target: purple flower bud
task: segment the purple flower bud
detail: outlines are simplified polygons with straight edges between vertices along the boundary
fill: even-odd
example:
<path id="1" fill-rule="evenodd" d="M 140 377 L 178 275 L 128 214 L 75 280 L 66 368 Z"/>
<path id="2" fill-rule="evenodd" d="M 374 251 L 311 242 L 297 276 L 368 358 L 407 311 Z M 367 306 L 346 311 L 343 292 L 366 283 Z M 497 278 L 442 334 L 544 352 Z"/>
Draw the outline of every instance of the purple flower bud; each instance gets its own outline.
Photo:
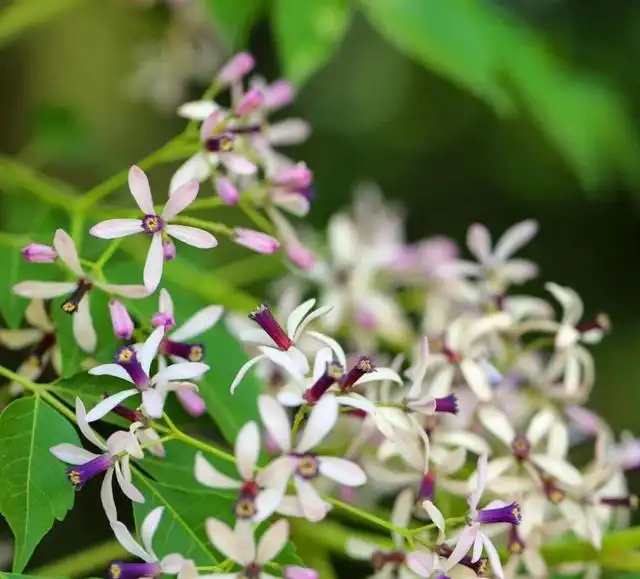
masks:
<path id="1" fill-rule="evenodd" d="M 168 261 L 173 260 L 176 256 L 176 249 L 175 245 L 171 239 L 168 238 L 163 240 L 163 254 L 164 260 Z"/>
<path id="2" fill-rule="evenodd" d="M 149 377 L 145 372 L 138 359 L 135 351 L 132 346 L 124 346 L 119 348 L 114 357 L 115 362 L 126 370 L 137 388 L 141 391 L 148 389 L 150 382 Z"/>
<path id="3" fill-rule="evenodd" d="M 258 324 L 273 341 L 280 350 L 285 351 L 293 346 L 293 342 L 275 318 L 269 308 L 266 304 L 262 304 L 253 312 L 248 317 Z"/>
<path id="4" fill-rule="evenodd" d="M 204 359 L 205 353 L 205 349 L 204 344 L 190 344 L 173 341 L 169 339 L 165 339 L 162 344 L 162 353 L 167 355 L 174 356 L 193 362 L 200 362 Z"/>
<path id="5" fill-rule="evenodd" d="M 200 395 L 192 389 L 181 389 L 176 391 L 177 398 L 183 407 L 191 416 L 196 417 L 200 416 L 206 411 L 206 404 Z"/>
<path id="6" fill-rule="evenodd" d="M 327 365 L 325 371 L 308 390 L 306 390 L 303 396 L 304 400 L 310 404 L 316 403 L 329 388 L 339 380 L 343 375 L 344 369 L 340 364 L 332 363 Z"/>
<path id="7" fill-rule="evenodd" d="M 66 469 L 67 476 L 69 480 L 77 490 L 81 489 L 87 481 L 107 471 L 113 464 L 113 460 L 109 455 L 105 454 L 95 458 L 84 464 L 71 466 Z"/>
<path id="8" fill-rule="evenodd" d="M 117 300 L 111 300 L 109 303 L 109 307 L 114 335 L 118 339 L 130 339 L 134 330 L 134 324 L 129 314 L 125 305 L 121 302 Z"/>
<path id="9" fill-rule="evenodd" d="M 455 394 L 447 395 L 449 396 L 434 399 L 435 405 L 435 411 L 454 414 L 458 414 L 458 402 L 457 398 Z"/>
<path id="10" fill-rule="evenodd" d="M 343 391 L 350 388 L 365 374 L 375 371 L 375 365 L 372 359 L 366 356 L 362 356 L 346 375 L 344 375 L 340 381 L 340 387 Z"/>
<path id="11" fill-rule="evenodd" d="M 307 187 L 311 184 L 313 176 L 312 173 L 305 164 L 301 162 L 294 165 L 282 168 L 273 176 L 273 183 L 277 185 L 296 190 L 302 189 Z"/>
<path id="12" fill-rule="evenodd" d="M 151 319 L 151 325 L 155 328 L 162 326 L 165 328 L 165 332 L 172 328 L 176 325 L 174 317 L 170 314 L 162 312 L 158 312 L 153 315 Z"/>
<path id="13" fill-rule="evenodd" d="M 109 565 L 108 574 L 109 579 L 128 579 L 153 578 L 159 577 L 162 572 L 159 563 L 130 563 L 118 561 L 114 561 Z"/>
<path id="14" fill-rule="evenodd" d="M 282 79 L 274 82 L 265 89 L 264 94 L 264 107 L 270 110 L 277 110 L 291 103 L 295 95 L 294 85 L 288 81 Z"/>
<path id="15" fill-rule="evenodd" d="M 52 247 L 45 245 L 32 243 L 22 249 L 22 255 L 27 262 L 34 263 L 52 263 L 58 258 L 56 251 Z"/>
<path id="16" fill-rule="evenodd" d="M 475 519 L 479 524 L 486 524 L 507 523 L 513 525 L 519 525 L 521 520 L 521 511 L 517 501 L 500 507 L 488 508 L 478 510 Z"/>
<path id="17" fill-rule="evenodd" d="M 266 254 L 271 254 L 277 251 L 280 247 L 279 241 L 275 238 L 269 235 L 250 229 L 236 227 L 233 230 L 233 239 L 235 243 L 239 244 L 259 253 Z"/>
<path id="18" fill-rule="evenodd" d="M 287 243 L 284 248 L 288 257 L 294 265 L 303 270 L 311 269 L 315 264 L 316 259 L 314 254 L 297 241 L 294 243 Z"/>
<path id="19" fill-rule="evenodd" d="M 240 102 L 235 109 L 235 114 L 239 117 L 246 116 L 264 104 L 264 97 L 261 91 L 256 89 L 252 89 L 245 93 Z"/>
<path id="20" fill-rule="evenodd" d="M 144 422 L 145 419 L 143 414 L 137 410 L 133 410 L 121 404 L 119 404 L 114 407 L 112 411 L 119 416 L 132 423 L 135 422 Z M 105 393 L 103 398 L 107 398 L 110 394 Z"/>
<path id="21" fill-rule="evenodd" d="M 317 571 L 313 569 L 305 568 L 297 566 L 288 566 L 284 568 L 284 579 L 317 579 L 319 576 Z"/>
<path id="22" fill-rule="evenodd" d="M 247 52 L 240 52 L 233 56 L 221 69 L 218 74 L 218 82 L 226 86 L 240 79 L 253 69 L 255 62 L 254 56 Z"/>
<path id="23" fill-rule="evenodd" d="M 240 194 L 236 186 L 228 179 L 224 177 L 219 177 L 215 179 L 216 191 L 223 202 L 228 205 L 236 205 L 240 199 Z"/>

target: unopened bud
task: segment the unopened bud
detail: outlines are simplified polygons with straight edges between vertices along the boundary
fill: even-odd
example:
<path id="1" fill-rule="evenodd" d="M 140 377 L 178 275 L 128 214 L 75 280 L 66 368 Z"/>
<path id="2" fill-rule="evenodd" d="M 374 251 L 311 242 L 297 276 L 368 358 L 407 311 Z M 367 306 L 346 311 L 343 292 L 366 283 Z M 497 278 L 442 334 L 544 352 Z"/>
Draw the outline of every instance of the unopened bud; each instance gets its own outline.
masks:
<path id="1" fill-rule="evenodd" d="M 32 243 L 22 249 L 22 254 L 25 260 L 31 263 L 52 263 L 58 258 L 56 251 L 52 247 L 45 245 Z"/>
<path id="2" fill-rule="evenodd" d="M 130 339 L 133 333 L 134 325 L 126 307 L 123 303 L 117 300 L 111 300 L 109 303 L 109 307 L 114 334 L 117 339 Z"/>

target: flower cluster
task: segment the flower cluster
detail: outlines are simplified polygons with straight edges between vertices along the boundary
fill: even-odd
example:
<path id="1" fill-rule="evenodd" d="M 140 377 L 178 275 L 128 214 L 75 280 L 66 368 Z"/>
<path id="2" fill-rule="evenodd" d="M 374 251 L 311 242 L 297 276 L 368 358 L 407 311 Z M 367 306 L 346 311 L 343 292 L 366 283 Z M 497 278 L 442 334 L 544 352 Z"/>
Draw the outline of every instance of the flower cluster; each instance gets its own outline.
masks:
<path id="1" fill-rule="evenodd" d="M 23 250 L 27 262 L 62 263 L 74 278 L 68 282 L 20 282 L 13 291 L 33 300 L 26 317 L 34 329 L 0 333 L 0 341 L 12 347 L 37 346 L 17 374 L 35 381 L 49 359 L 59 368 L 56 334 L 42 301 L 63 296 L 62 310 L 72 316 L 75 340 L 86 353 L 95 352 L 97 341 L 89 301 L 93 291 L 107 292 L 114 335 L 123 342 L 112 362 L 93 365 L 88 374 L 122 379 L 123 387 L 87 410 L 79 398 L 74 411 L 78 428 L 98 453 L 69 444 L 57 444 L 50 451 L 67 465 L 68 481 L 78 489 L 94 477 L 103 476 L 101 500 L 115 537 L 140 563 L 113 561 L 108 571 L 113 579 L 161 576 L 267 578 L 280 568 L 287 579 L 317 578 L 315 570 L 276 562 L 297 524 L 306 521 L 322 527 L 334 509 L 345 510 L 391 532 L 391 540 L 350 531 L 343 548 L 352 558 L 369 560 L 376 577 L 446 577 L 464 569 L 482 577 L 490 567 L 496 577 L 548 576 L 543 547 L 571 532 L 600 550 L 605 532 L 626 522 L 624 513 L 637 502 L 628 492 L 624 471 L 640 464 L 640 441 L 629 437 L 618 443 L 605 421 L 585 406 L 596 379 L 590 348 L 611 329 L 605 314 L 584 319 L 582 301 L 574 290 L 552 282 L 545 285 L 551 300 L 511 293 L 514 287 L 538 276 L 536 264 L 514 255 L 536 235 L 537 224 L 531 219 L 512 226 L 494 245 L 485 226 L 471 225 L 466 242 L 474 260 L 461 259 L 455 242 L 438 236 L 409 244 L 404 236 L 404 216 L 369 185 L 359 189 L 352 213 L 339 213 L 330 219 L 327 245 L 310 252 L 284 214 L 305 215 L 313 198 L 311 171 L 276 152 L 274 146 L 301 142 L 310 130 L 298 118 L 268 124 L 268 115 L 291 101 L 294 91 L 286 81 L 242 83 L 254 63 L 249 53 L 237 54 L 217 75 L 216 88 L 231 88 L 231 106 L 225 109 L 211 99 L 183 104 L 178 114 L 201 125 L 196 150 L 174 175 L 163 208 L 154 206 L 146 174 L 135 165 L 129 172 L 129 189 L 141 213 L 137 218 L 110 219 L 94 225 L 89 233 L 103 239 L 146 235 L 150 242 L 141 285 L 109 285 L 98 267 L 86 273 L 71 236 L 58 229 L 51 247 L 32 244 Z M 250 371 L 260 377 L 264 390 L 256 399 L 258 417 L 239 428 L 232 453 L 181 433 L 164 410 L 171 391 L 193 417 L 206 411 L 198 392 L 200 379 L 210 370 L 203 345 L 190 341 L 216 324 L 224 312 L 215 304 L 198 312 L 176 329 L 173 300 L 166 289 L 160 289 L 158 311 L 148 320 L 130 316 L 127 300 L 147 298 L 161 285 L 164 263 L 177 257 L 173 238 L 197 248 L 212 249 L 218 242 L 199 220 L 179 216 L 195 204 L 200 186 L 212 183 L 218 204 L 243 204 L 259 212 L 272 229 L 260 232 L 216 224 L 215 230 L 260 253 L 272 253 L 281 246 L 297 269 L 273 286 L 274 305 L 261 304 L 247 316 L 226 315 L 225 322 L 250 356 L 229 386 L 232 395 L 243 389 Z M 232 526 L 209 517 L 204 524 L 210 543 L 231 562 L 210 573 L 182 552 L 156 556 L 152 540 L 164 514 L 161 506 L 150 511 L 140 527 L 141 545 L 119 517 L 112 482 L 133 502 L 146 501 L 132 476 L 132 464 L 150 454 L 162 461 L 166 445 L 177 439 L 197 447 L 192 474 L 202 486 L 234 494 Z M 103 440 L 90 426 L 112 412 L 132 423 Z M 595 442 L 593 460 L 583 463 L 570 461 L 572 447 Z M 211 456 L 232 461 L 235 471 L 221 471 Z M 389 520 L 376 514 L 393 499 Z"/>

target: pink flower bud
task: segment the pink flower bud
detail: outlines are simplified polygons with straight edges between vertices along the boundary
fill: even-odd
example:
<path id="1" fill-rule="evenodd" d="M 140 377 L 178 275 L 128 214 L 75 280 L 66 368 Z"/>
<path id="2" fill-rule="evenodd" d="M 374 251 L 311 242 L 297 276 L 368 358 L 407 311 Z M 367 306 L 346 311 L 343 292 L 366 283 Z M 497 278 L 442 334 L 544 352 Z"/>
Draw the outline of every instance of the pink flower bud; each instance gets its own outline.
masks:
<path id="1" fill-rule="evenodd" d="M 256 89 L 252 89 L 245 93 L 240 102 L 236 107 L 235 112 L 238 117 L 242 117 L 248 115 L 259 107 L 263 105 L 264 99 L 262 92 Z"/>
<path id="2" fill-rule="evenodd" d="M 233 56 L 220 70 L 218 76 L 218 82 L 226 86 L 240 79 L 250 71 L 253 69 L 255 62 L 254 57 L 250 54 L 246 52 L 242 52 Z"/>
<path id="3" fill-rule="evenodd" d="M 315 264 L 315 255 L 309 250 L 299 243 L 292 243 L 284 247 L 285 251 L 290 260 L 299 268 L 303 270 L 311 269 Z"/>
<path id="4" fill-rule="evenodd" d="M 259 253 L 266 254 L 271 254 L 275 252 L 279 249 L 280 245 L 279 241 L 275 238 L 269 235 L 250 229 L 236 227 L 233 231 L 233 238 L 235 243 L 239 244 Z"/>
<path id="5" fill-rule="evenodd" d="M 125 305 L 121 302 L 117 300 L 111 300 L 109 303 L 109 307 L 114 334 L 117 339 L 130 339 L 133 333 L 134 325 Z"/>
<path id="6" fill-rule="evenodd" d="M 284 579 L 318 579 L 319 576 L 317 570 L 296 566 L 287 566 L 284 570 Z"/>
<path id="7" fill-rule="evenodd" d="M 300 189 L 308 187 L 312 181 L 312 173 L 304 163 L 298 163 L 298 164 L 283 168 L 276 173 L 273 178 L 273 182 L 277 185 L 293 189 Z"/>
<path id="8" fill-rule="evenodd" d="M 278 80 L 267 87 L 264 92 L 264 107 L 270 110 L 274 110 L 279 109 L 291 103 L 295 95 L 294 87 L 289 81 L 283 80 Z"/>
<path id="9" fill-rule="evenodd" d="M 215 179 L 215 184 L 217 192 L 223 202 L 228 205 L 235 205 L 239 201 L 240 193 L 233 183 L 228 179 L 224 177 L 219 177 Z"/>
<path id="10" fill-rule="evenodd" d="M 162 326 L 167 330 L 172 329 L 175 325 L 175 319 L 171 314 L 160 312 L 153 315 L 151 319 L 151 325 L 155 328 Z"/>
<path id="11" fill-rule="evenodd" d="M 52 247 L 45 245 L 32 243 L 22 249 L 22 254 L 25 260 L 31 263 L 53 263 L 57 258 L 57 253 Z"/>
<path id="12" fill-rule="evenodd" d="M 173 260 L 176 256 L 176 248 L 172 240 L 168 238 L 168 239 L 163 240 L 163 256 L 166 261 Z"/>
<path id="13" fill-rule="evenodd" d="M 193 390 L 189 389 L 181 389 L 176 391 L 177 398 L 183 407 L 191 416 L 196 417 L 200 416 L 206 411 L 206 404 L 199 394 Z"/>

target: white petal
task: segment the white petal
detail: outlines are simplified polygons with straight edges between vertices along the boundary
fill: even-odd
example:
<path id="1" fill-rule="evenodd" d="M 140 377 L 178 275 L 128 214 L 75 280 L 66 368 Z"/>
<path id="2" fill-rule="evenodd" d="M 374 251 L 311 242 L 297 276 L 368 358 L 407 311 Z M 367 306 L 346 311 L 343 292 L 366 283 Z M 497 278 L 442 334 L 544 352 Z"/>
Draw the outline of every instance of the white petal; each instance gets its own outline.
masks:
<path id="1" fill-rule="evenodd" d="M 298 350 L 293 347 L 286 352 L 270 347 L 259 347 L 258 350 L 268 358 L 272 362 L 289 373 L 292 377 L 301 382 L 309 370 L 309 366 L 305 356 Z"/>
<path id="2" fill-rule="evenodd" d="M 236 489 L 241 487 L 242 483 L 220 472 L 216 469 L 198 452 L 195 459 L 195 476 L 196 480 L 207 487 L 229 489 Z"/>
<path id="3" fill-rule="evenodd" d="M 276 458 L 265 467 L 258 475 L 256 479 L 260 486 L 281 491 L 281 495 L 285 492 L 287 484 L 297 467 L 298 463 L 297 459 L 287 455 Z"/>
<path id="4" fill-rule="evenodd" d="M 164 507 L 160 506 L 155 508 L 147 514 L 144 520 L 140 531 L 140 535 L 142 543 L 147 552 L 157 559 L 152 547 L 153 536 L 159 526 L 160 520 L 164 511 Z"/>
<path id="5" fill-rule="evenodd" d="M 264 490 L 259 493 L 255 500 L 256 513 L 253 518 L 253 523 L 259 523 L 265 520 L 273 514 L 279 506 L 286 490 L 286 484 L 278 488 L 269 488 Z"/>
<path id="6" fill-rule="evenodd" d="M 90 309 L 90 297 L 88 293 L 80 302 L 76 312 L 73 316 L 72 326 L 74 337 L 78 345 L 84 352 L 91 353 L 95 351 L 97 344 L 97 335 L 94 327 Z"/>
<path id="7" fill-rule="evenodd" d="M 117 521 L 117 513 L 113 491 L 113 479 L 114 469 L 109 468 L 105 474 L 101 487 L 101 491 L 100 493 L 102 505 L 108 520 L 111 523 Z"/>
<path id="8" fill-rule="evenodd" d="M 196 180 L 192 180 L 182 185 L 172 192 L 166 204 L 165 205 L 161 216 L 165 221 L 169 221 L 174 217 L 180 213 L 194 201 L 198 194 L 199 186 L 199 182 Z"/>
<path id="9" fill-rule="evenodd" d="M 491 237 L 489 232 L 485 226 L 476 222 L 470 226 L 467 232 L 467 245 L 469 249 L 479 262 L 486 263 L 490 261 L 491 257 Z"/>
<path id="10" fill-rule="evenodd" d="M 283 452 L 289 452 L 291 449 L 291 426 L 288 415 L 282 406 L 278 403 L 276 399 L 268 395 L 261 395 L 258 399 L 258 408 L 264 426 L 278 447 Z"/>
<path id="11" fill-rule="evenodd" d="M 180 116 L 191 120 L 204 121 L 220 108 L 215 102 L 208 100 L 202 100 L 198 101 L 190 101 L 179 106 L 177 113 Z"/>
<path id="12" fill-rule="evenodd" d="M 149 296 L 150 292 L 142 285 L 122 285 L 110 284 L 96 283 L 96 285 L 106 292 L 112 294 L 132 299 L 141 299 Z"/>
<path id="13" fill-rule="evenodd" d="M 172 299 L 169 293 L 166 289 L 162 288 L 159 293 L 159 311 L 167 314 L 173 316 L 174 314 L 174 307 Z"/>
<path id="14" fill-rule="evenodd" d="M 317 353 L 314 360 L 314 364 L 312 376 L 312 379 L 315 383 L 324 373 L 328 364 L 332 363 L 334 358 L 332 350 L 329 348 L 321 348 Z"/>
<path id="15" fill-rule="evenodd" d="M 444 533 L 446 524 L 444 517 L 440 510 L 436 507 L 434 503 L 428 500 L 422 501 L 422 506 L 425 510 L 429 517 L 439 530 Z"/>
<path id="16" fill-rule="evenodd" d="M 541 454 L 532 454 L 530 459 L 536 466 L 550 474 L 555 478 L 564 483 L 573 486 L 579 486 L 582 482 L 582 477 L 579 471 L 572 465 L 565 460 L 550 456 Z"/>
<path id="17" fill-rule="evenodd" d="M 88 412 L 86 418 L 87 422 L 93 422 L 102 418 L 120 403 L 130 397 L 138 394 L 138 389 L 129 389 L 109 396 L 100 402 Z"/>
<path id="18" fill-rule="evenodd" d="M 33 281 L 25 281 L 17 284 L 12 287 L 12 292 L 17 295 L 34 299 L 49 299 L 72 293 L 77 288 L 76 283 L 70 282 L 55 282 Z"/>
<path id="19" fill-rule="evenodd" d="M 162 234 L 156 233 L 152 237 L 143 272 L 144 285 L 148 292 L 153 292 L 159 285 L 162 275 L 164 259 L 163 252 Z"/>
<path id="20" fill-rule="evenodd" d="M 241 155 L 230 153 L 225 153 L 220 155 L 220 161 L 226 166 L 229 171 L 238 175 L 254 175 L 257 171 L 257 166 L 247 158 Z"/>
<path id="21" fill-rule="evenodd" d="M 237 435 L 235 443 L 235 453 L 237 470 L 244 480 L 253 480 L 255 467 L 257 463 L 260 451 L 260 437 L 257 424 L 253 420 L 244 425 Z"/>
<path id="22" fill-rule="evenodd" d="M 313 298 L 306 301 L 294 309 L 289 315 L 287 319 L 287 335 L 293 339 L 297 329 L 300 324 L 305 317 L 311 310 L 315 304 L 315 299 Z"/>
<path id="23" fill-rule="evenodd" d="M 264 354 L 254 357 L 250 359 L 240 368 L 233 381 L 230 387 L 231 394 L 233 394 L 238 386 L 242 381 L 246 373 L 256 364 L 265 358 Z"/>
<path id="24" fill-rule="evenodd" d="M 25 317 L 29 325 L 39 329 L 45 332 L 51 332 L 55 330 L 47 312 L 43 300 L 32 300 L 27 308 L 25 312 Z"/>
<path id="25" fill-rule="evenodd" d="M 324 334 L 314 331 L 310 330 L 304 335 L 310 336 L 316 339 L 325 344 L 335 353 L 337 361 L 344 367 L 346 367 L 346 356 L 343 349 L 337 341 L 330 337 Z"/>
<path id="26" fill-rule="evenodd" d="M 208 330 L 216 324 L 224 311 L 223 306 L 214 305 L 203 308 L 191 317 L 179 328 L 172 332 L 171 337 L 173 341 L 183 342 L 201 334 Z"/>
<path id="27" fill-rule="evenodd" d="M 378 545 L 362 540 L 356 537 L 347 537 L 344 546 L 345 553 L 352 558 L 364 560 L 369 560 L 374 553 L 379 550 Z"/>
<path id="28" fill-rule="evenodd" d="M 83 448 L 67 443 L 63 443 L 58 445 L 54 446 L 49 449 L 54 456 L 68 464 L 75 465 L 82 465 L 100 456 Z"/>
<path id="29" fill-rule="evenodd" d="M 96 435 L 86 420 L 86 410 L 83 403 L 80 398 L 76 398 L 75 410 L 76 412 L 76 421 L 80 430 L 86 439 L 102 450 L 107 450 L 106 446 Z"/>
<path id="30" fill-rule="evenodd" d="M 308 419 L 299 442 L 296 447 L 296 450 L 303 453 L 308 451 L 316 446 L 326 437 L 336 424 L 339 413 L 339 409 L 337 401 L 333 396 L 321 397 L 319 402 L 315 405 Z"/>
<path id="31" fill-rule="evenodd" d="M 268 127 L 266 134 L 271 145 L 278 146 L 298 144 L 305 141 L 308 137 L 310 133 L 310 127 L 308 122 L 302 119 L 296 118 L 290 118 L 272 124 Z"/>
<path id="32" fill-rule="evenodd" d="M 144 231 L 141 220 L 137 219 L 109 219 L 101 222 L 93 226 L 90 230 L 90 234 L 101 239 L 115 239 L 136 234 Z"/>
<path id="33" fill-rule="evenodd" d="M 225 556 L 242 565 L 247 565 L 253 562 L 255 558 L 255 546 L 253 538 L 253 532 L 251 528 L 245 529 L 245 526 L 238 526 L 236 531 L 241 531 L 235 533 L 225 524 L 213 518 L 207 518 L 205 524 L 206 531 L 209 539 L 213 546 Z"/>
<path id="34" fill-rule="evenodd" d="M 31 345 L 33 345 L 41 341 L 44 335 L 42 330 L 28 328 L 30 329 L 0 330 L 0 343 L 1 345 L 13 350 L 19 350 Z M 41 300 L 35 300 L 31 303 L 37 303 Z"/>
<path id="35" fill-rule="evenodd" d="M 173 225 L 167 225 L 165 229 L 167 234 L 191 246 L 203 249 L 210 249 L 216 247 L 218 243 L 217 239 L 210 233 L 198 228 L 181 225 Z"/>
<path id="36" fill-rule="evenodd" d="M 422 577 L 427 578 L 431 577 L 433 566 L 433 558 L 429 553 L 416 551 L 417 552 L 412 552 L 407 555 L 406 562 L 407 566 L 419 576 Z"/>
<path id="37" fill-rule="evenodd" d="M 538 230 L 538 222 L 532 219 L 528 219 L 513 225 L 500 237 L 494 249 L 494 256 L 497 261 L 504 261 L 514 254 L 522 247 L 530 241 L 536 234 Z"/>
<path id="38" fill-rule="evenodd" d="M 299 217 L 305 216 L 310 211 L 310 201 L 305 197 L 297 193 L 291 193 L 287 191 L 274 191 L 271 199 L 273 203 L 285 211 Z"/>
<path id="39" fill-rule="evenodd" d="M 71 237 L 62 229 L 58 229 L 55 233 L 53 243 L 54 247 L 60 258 L 74 274 L 80 277 L 84 277 L 84 273 L 80 262 L 75 244 Z"/>
<path id="40" fill-rule="evenodd" d="M 142 346 L 137 350 L 136 355 L 141 366 L 146 375 L 149 376 L 151 364 L 157 355 L 160 344 L 164 336 L 164 327 L 159 326 L 152 332 Z"/>
<path id="41" fill-rule="evenodd" d="M 474 543 L 477 534 L 480 528 L 474 525 L 470 527 L 466 527 L 462 532 L 455 547 L 446 562 L 446 567 L 450 568 L 459 562 L 466 554 Z"/>
<path id="42" fill-rule="evenodd" d="M 453 366 L 446 364 L 432 376 L 428 390 L 428 394 L 434 398 L 443 397 L 450 393 L 455 370 Z"/>
<path id="43" fill-rule="evenodd" d="M 92 375 L 104 375 L 116 377 L 125 380 L 130 383 L 133 383 L 133 381 L 125 369 L 121 366 L 117 364 L 113 363 L 114 364 L 105 364 L 94 367 L 87 372 Z"/>
<path id="44" fill-rule="evenodd" d="M 211 175 L 212 167 L 203 153 L 198 152 L 190 158 L 182 165 L 178 169 L 174 174 L 170 182 L 169 193 L 171 195 L 183 185 L 193 180 L 201 182 L 208 178 Z"/>
<path id="45" fill-rule="evenodd" d="M 151 418 L 161 418 L 162 416 L 165 401 L 161 393 L 154 389 L 149 389 L 142 392 L 142 403 L 145 413 Z"/>
<path id="46" fill-rule="evenodd" d="M 561 422 L 556 422 L 549 431 L 549 435 L 547 441 L 547 454 L 554 457 L 560 458 L 564 458 L 567 456 L 569 447 L 569 431 L 567 426 Z"/>
<path id="47" fill-rule="evenodd" d="M 345 395 L 336 396 L 337 403 L 342 406 L 347 406 L 361 410 L 372 416 L 376 414 L 377 409 L 374 403 L 365 397 L 355 392 L 352 392 Z"/>
<path id="48" fill-rule="evenodd" d="M 366 475 L 362 468 L 352 461 L 342 458 L 336 457 L 322 456 L 318 457 L 319 463 L 319 469 L 322 475 L 343 485 L 352 487 L 364 485 L 367 480 Z"/>
<path id="49" fill-rule="evenodd" d="M 460 364 L 460 369 L 469 387 L 480 401 L 484 401 L 485 402 L 491 400 L 493 394 L 486 375 L 480 366 L 475 362 L 465 358 Z"/>
<path id="50" fill-rule="evenodd" d="M 532 446 L 536 445 L 549 431 L 556 420 L 554 412 L 550 408 L 545 408 L 536 413 L 531 419 L 526 432 L 526 437 Z"/>
<path id="51" fill-rule="evenodd" d="M 143 495 L 122 472 L 120 462 L 115 462 L 115 471 L 119 486 L 125 495 L 127 497 L 132 501 L 140 503 L 144 503 L 145 500 Z M 124 468 L 126 463 L 126 468 L 128 468 L 128 455 L 122 459 L 122 468 Z"/>
<path id="52" fill-rule="evenodd" d="M 142 169 L 134 165 L 130 169 L 128 175 L 128 183 L 131 194 L 142 212 L 148 215 L 155 214 L 151 192 L 147 176 Z"/>
<path id="53" fill-rule="evenodd" d="M 377 368 L 372 372 L 365 374 L 359 379 L 358 379 L 354 385 L 360 385 L 378 381 L 391 381 L 399 384 L 403 384 L 403 380 L 398 374 L 398 373 L 390 368 L 383 368 Z"/>
<path id="54" fill-rule="evenodd" d="M 294 480 L 294 484 L 298 498 L 299 505 L 305 518 L 311 522 L 318 522 L 323 519 L 331 506 L 323 500 L 317 491 L 310 482 L 296 477 Z"/>
<path id="55" fill-rule="evenodd" d="M 206 364 L 198 362 L 180 362 L 182 363 L 174 364 L 159 372 L 153 377 L 153 383 L 159 383 L 176 380 L 188 380 L 198 378 L 208 371 L 210 367 Z"/>
<path id="56" fill-rule="evenodd" d="M 500 557 L 495 547 L 489 538 L 483 533 L 481 533 L 482 541 L 490 564 L 496 579 L 503 579 L 504 577 Z"/>
<path id="57" fill-rule="evenodd" d="M 146 562 L 153 562 L 153 560 L 139 544 L 135 540 L 124 524 L 118 521 L 111 522 L 111 527 L 114 534 L 119 543 L 130 553 L 140 559 Z"/>
<path id="58" fill-rule="evenodd" d="M 552 282 L 547 282 L 545 287 L 556 299 L 561 305 L 564 311 L 563 320 L 563 324 L 574 326 L 579 322 L 583 314 L 583 303 L 581 298 L 572 288 L 561 286 Z"/>
<path id="59" fill-rule="evenodd" d="M 184 566 L 187 561 L 179 554 L 174 553 L 163 557 L 160 563 L 163 573 L 174 575 L 178 574 L 179 579 L 185 579 L 183 573 L 181 573 Z M 196 569 L 193 579 L 198 577 Z"/>
<path id="60" fill-rule="evenodd" d="M 257 548 L 256 561 L 259 565 L 263 565 L 275 558 L 280 553 L 287 543 L 289 536 L 289 524 L 285 519 L 281 519 L 270 526 L 260 539 Z"/>
<path id="61" fill-rule="evenodd" d="M 516 435 L 515 431 L 508 418 L 503 412 L 492 406 L 488 406 L 478 409 L 478 417 L 483 426 L 507 445 L 511 445 Z"/>

